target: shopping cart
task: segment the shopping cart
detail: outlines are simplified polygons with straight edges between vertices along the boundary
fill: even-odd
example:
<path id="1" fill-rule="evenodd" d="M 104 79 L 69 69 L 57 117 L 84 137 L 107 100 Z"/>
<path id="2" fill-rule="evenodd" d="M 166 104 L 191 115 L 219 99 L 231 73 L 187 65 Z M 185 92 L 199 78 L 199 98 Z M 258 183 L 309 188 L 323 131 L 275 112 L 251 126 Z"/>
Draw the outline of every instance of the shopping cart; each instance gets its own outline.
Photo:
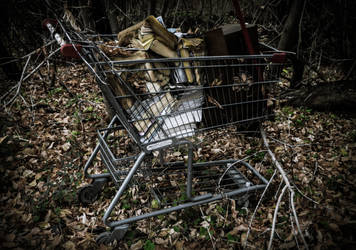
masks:
<path id="1" fill-rule="evenodd" d="M 124 60 L 116 61 L 109 58 L 95 40 L 82 34 L 68 32 L 60 22 L 65 37 L 71 45 L 79 42 L 82 46 L 71 46 L 72 53 L 77 53 L 95 77 L 106 101 L 113 114 L 113 118 L 108 126 L 98 131 L 98 144 L 89 158 L 84 168 L 85 177 L 92 180 L 91 184 L 84 186 L 79 192 L 79 199 L 84 204 L 91 204 L 97 199 L 105 184 L 111 179 L 116 185 L 117 190 L 103 217 L 103 222 L 112 230 L 100 234 L 97 239 L 98 243 L 109 243 L 123 238 L 131 223 L 148 218 L 203 204 L 214 202 L 226 198 L 231 198 L 243 201 L 251 194 L 266 187 L 267 180 L 245 161 L 230 159 L 202 162 L 193 162 L 195 147 L 200 135 L 223 127 L 228 130 L 231 126 L 241 126 L 261 121 L 272 114 L 273 99 L 281 71 L 286 61 L 286 54 L 269 47 L 261 45 L 261 51 L 267 51 L 257 55 L 207 56 L 180 58 L 156 58 L 140 60 Z M 175 151 L 184 160 L 176 161 L 167 161 L 165 155 Z M 90 173 L 98 161 L 102 163 L 108 172 Z M 124 209 L 136 205 L 138 209 Z M 119 213 L 115 212 L 116 206 L 121 208 Z"/>

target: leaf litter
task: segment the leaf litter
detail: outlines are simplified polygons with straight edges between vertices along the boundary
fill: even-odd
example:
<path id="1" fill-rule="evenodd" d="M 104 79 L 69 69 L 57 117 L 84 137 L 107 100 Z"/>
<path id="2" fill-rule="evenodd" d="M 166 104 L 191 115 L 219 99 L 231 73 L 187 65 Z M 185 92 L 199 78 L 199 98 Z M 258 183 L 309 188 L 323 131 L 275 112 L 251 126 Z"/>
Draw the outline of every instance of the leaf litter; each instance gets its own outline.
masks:
<path id="1" fill-rule="evenodd" d="M 109 185 L 98 200 L 88 207 L 83 207 L 77 200 L 76 191 L 86 183 L 83 177 L 83 166 L 96 145 L 96 130 L 106 126 L 108 119 L 103 100 L 92 76 L 86 72 L 83 65 L 72 66 L 59 67 L 56 77 L 66 85 L 67 89 L 56 85 L 52 87 L 44 85 L 35 74 L 22 91 L 24 98 L 32 98 L 33 105 L 29 109 L 19 98 L 6 115 L 2 110 L 1 117 L 5 117 L 0 133 L 1 157 L 1 216 L 0 235 L 2 248 L 31 249 L 65 249 L 104 248 L 95 244 L 95 236 L 106 229 L 101 218 L 115 191 L 115 187 Z M 275 119 L 264 122 L 271 148 L 297 188 L 295 202 L 302 230 L 310 247 L 318 249 L 329 248 L 341 248 L 354 244 L 356 205 L 355 181 L 356 121 L 352 118 L 342 117 L 327 113 L 320 113 L 304 108 L 294 108 L 286 106 L 276 110 Z M 265 248 L 268 241 L 272 218 L 280 186 L 280 179 L 275 178 L 256 214 L 248 240 L 246 234 L 250 217 L 259 199 L 259 194 L 249 198 L 248 204 L 242 204 L 230 199 L 140 221 L 132 226 L 123 240 L 107 248 L 143 249 L 210 249 L 214 246 L 218 249 L 239 249 L 246 241 L 249 248 L 258 249 Z M 247 161 L 269 180 L 275 169 L 265 153 L 261 138 L 240 133 L 233 128 L 224 128 L 198 135 L 196 139 L 201 147 L 194 152 L 195 160 L 203 161 L 232 158 L 239 159 L 248 157 Z M 274 245 L 280 249 L 296 248 L 295 231 L 290 224 L 290 209 L 284 200 L 279 211 Z M 116 209 L 116 216 L 121 219 L 128 215 L 145 213 L 146 208 L 134 209 L 137 202 L 148 203 L 155 208 L 161 206 L 157 202 L 148 200 L 148 196 L 132 189 L 131 194 L 124 198 L 126 202 Z M 166 160 L 183 160 L 184 152 L 179 151 L 167 152 Z M 170 179 L 170 184 L 179 188 L 179 179 Z M 129 146 L 119 154 L 131 153 Z M 100 171 L 98 161 L 93 169 Z"/>

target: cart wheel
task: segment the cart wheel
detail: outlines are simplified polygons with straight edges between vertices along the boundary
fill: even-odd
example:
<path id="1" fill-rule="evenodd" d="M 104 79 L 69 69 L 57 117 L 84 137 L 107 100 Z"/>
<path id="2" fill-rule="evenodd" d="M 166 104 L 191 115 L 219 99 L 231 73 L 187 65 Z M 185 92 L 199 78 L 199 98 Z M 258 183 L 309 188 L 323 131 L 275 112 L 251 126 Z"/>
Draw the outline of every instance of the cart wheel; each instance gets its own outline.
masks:
<path id="1" fill-rule="evenodd" d="M 110 232 L 105 232 L 101 233 L 96 239 L 96 242 L 97 244 L 101 244 L 108 245 L 113 242 L 112 235 L 112 233 Z"/>
<path id="2" fill-rule="evenodd" d="M 101 244 L 108 245 L 116 240 L 117 241 L 119 241 L 124 238 L 125 235 L 128 230 L 129 226 L 130 225 L 126 224 L 124 225 L 118 226 L 114 228 L 112 232 L 104 232 L 99 235 L 96 239 L 96 243 L 99 244 Z"/>
<path id="3" fill-rule="evenodd" d="M 87 205 L 91 204 L 96 201 L 97 198 L 100 191 L 95 185 L 91 184 L 90 184 L 83 187 L 79 190 L 78 195 L 79 200 L 82 204 Z"/>
<path id="4" fill-rule="evenodd" d="M 124 237 L 129 228 L 129 225 L 127 224 L 126 224 L 119 226 L 115 227 L 113 231 L 112 232 L 112 239 L 115 240 L 119 241 L 120 240 Z"/>

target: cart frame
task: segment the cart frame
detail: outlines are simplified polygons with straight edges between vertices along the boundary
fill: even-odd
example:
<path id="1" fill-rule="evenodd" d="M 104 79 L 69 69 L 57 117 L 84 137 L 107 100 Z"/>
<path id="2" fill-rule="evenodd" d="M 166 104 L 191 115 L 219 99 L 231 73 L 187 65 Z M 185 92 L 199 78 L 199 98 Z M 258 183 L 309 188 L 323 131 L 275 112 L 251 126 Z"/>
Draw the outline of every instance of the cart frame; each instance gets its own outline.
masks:
<path id="1" fill-rule="evenodd" d="M 109 243 L 123 238 L 130 224 L 137 221 L 191 207 L 241 195 L 265 188 L 268 183 L 266 179 L 247 162 L 231 159 L 198 163 L 193 163 L 193 150 L 195 146 L 191 141 L 186 138 L 192 135 L 184 134 L 180 136 L 169 135 L 162 124 L 162 120 L 166 116 L 160 114 L 156 115 L 148 112 L 151 122 L 158 124 L 158 129 L 166 135 L 162 138 L 147 140 L 133 124 L 138 121 L 130 117 L 120 101 L 124 98 L 132 97 L 142 106 L 144 101 L 125 81 L 122 77 L 123 72 L 136 73 L 142 71 L 147 72 L 153 69 L 132 68 L 124 66 L 131 65 L 142 65 L 146 63 L 163 63 L 169 65 L 166 70 L 203 70 L 203 75 L 207 75 L 213 72 L 222 72 L 217 68 L 221 68 L 228 74 L 242 68 L 250 70 L 253 77 L 252 83 L 238 83 L 241 87 L 256 85 L 256 89 L 260 90 L 259 86 L 274 85 L 278 82 L 279 75 L 286 61 L 286 53 L 265 45 L 261 45 L 270 52 L 257 55 L 248 55 L 177 58 L 166 58 L 123 61 L 113 61 L 92 41 L 81 34 L 67 32 L 62 23 L 58 22 L 70 44 L 95 77 L 104 97 L 115 114 L 107 128 L 98 131 L 98 143 L 85 165 L 84 170 L 85 178 L 92 179 L 92 183 L 82 188 L 79 193 L 79 197 L 82 203 L 90 204 L 95 201 L 104 185 L 111 178 L 118 187 L 117 191 L 103 217 L 103 221 L 112 231 L 101 233 L 97 239 L 97 243 Z M 147 158 L 152 156 L 152 151 L 157 151 L 161 154 L 159 158 L 161 166 L 169 168 L 173 166 L 183 166 L 186 170 L 186 200 L 181 204 L 165 207 L 158 210 L 119 220 L 109 220 L 114 209 L 133 178 Z M 222 192 L 198 194 L 193 194 L 193 173 L 195 168 L 217 166 L 225 169 L 224 176 L 229 169 L 234 169 L 232 181 L 236 184 L 234 188 Z M 110 148 L 107 137 L 110 132 L 124 129 L 139 148 L 140 152 L 134 156 L 117 158 Z M 230 122 L 224 118 L 220 124 L 211 124 L 194 131 L 198 133 L 208 130 L 235 124 L 255 122 L 263 120 L 271 114 L 262 115 L 258 114 L 241 120 L 239 116 Z M 187 161 L 171 162 L 164 162 L 163 155 L 165 150 L 185 145 L 187 149 Z M 128 89 L 127 96 L 116 97 L 107 79 L 110 73 L 117 81 Z M 109 172 L 94 174 L 89 173 L 94 160 L 100 151 L 101 160 Z M 259 180 L 261 184 L 253 184 L 234 166 L 240 163 Z M 206 81 L 192 90 L 206 91 L 222 88 L 230 89 L 235 84 L 211 87 Z M 268 100 L 262 98 L 263 94 L 259 93 L 256 100 L 245 100 L 238 105 L 261 102 L 262 107 Z M 276 77 L 270 80 L 268 74 L 262 78 L 257 72 L 264 72 L 266 68 Z M 130 168 L 121 171 L 120 166 L 122 161 L 128 161 L 132 163 Z M 164 94 L 175 90 L 161 90 L 146 95 L 152 95 Z M 236 103 L 228 102 L 223 104 L 224 107 L 238 107 Z M 75 45 L 79 40 L 82 44 L 79 51 Z M 204 110 L 204 106 L 193 110 Z M 207 110 L 215 108 L 210 105 Z M 123 67 L 118 71 L 117 66 Z M 189 66 L 184 66 L 185 62 Z M 238 185 L 236 183 L 241 180 Z"/>

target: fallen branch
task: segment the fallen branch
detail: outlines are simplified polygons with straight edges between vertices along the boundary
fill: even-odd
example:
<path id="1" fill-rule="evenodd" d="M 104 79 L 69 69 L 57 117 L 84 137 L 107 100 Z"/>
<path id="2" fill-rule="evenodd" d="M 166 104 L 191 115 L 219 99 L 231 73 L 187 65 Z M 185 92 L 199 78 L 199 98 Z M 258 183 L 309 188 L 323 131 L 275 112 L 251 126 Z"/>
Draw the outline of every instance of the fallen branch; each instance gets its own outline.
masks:
<path id="1" fill-rule="evenodd" d="M 29 73 L 25 76 L 24 76 L 26 71 L 32 54 L 30 53 L 27 60 L 25 65 L 23 69 L 21 77 L 18 83 L 14 86 L 6 93 L 0 98 L 0 102 L 3 103 L 4 107 L 6 107 L 12 103 L 15 100 L 19 93 L 23 82 L 25 81 L 32 75 L 51 57 L 57 53 L 60 49 L 61 48 L 57 48 L 56 50 L 51 53 Z M 8 97 L 15 89 L 16 91 L 13 97 L 7 102 L 5 102 L 6 97 Z"/>
<path id="2" fill-rule="evenodd" d="M 280 204 L 281 201 L 284 194 L 288 187 L 289 186 L 285 185 L 282 190 L 281 194 L 279 196 L 274 213 L 271 232 L 269 243 L 268 246 L 268 250 L 270 250 L 272 248 L 272 244 L 274 236 L 275 231 L 275 227 L 277 219 L 278 212 Z"/>
<path id="3" fill-rule="evenodd" d="M 4 105 L 5 107 L 12 103 L 16 98 L 19 94 L 21 87 L 22 83 L 24 80 L 24 75 L 27 69 L 27 67 L 31 58 L 31 55 L 29 56 L 28 57 L 24 67 L 19 81 L 18 84 L 14 85 L 16 86 L 16 91 L 13 97 Z"/>
<path id="4" fill-rule="evenodd" d="M 286 189 L 288 189 L 288 190 L 290 194 L 290 202 L 291 208 L 298 231 L 307 250 L 308 249 L 309 249 L 305 239 L 301 231 L 301 230 L 297 214 L 295 209 L 294 200 L 294 193 L 295 193 L 292 185 L 291 185 L 286 173 L 281 165 L 277 160 L 274 154 L 270 149 L 269 145 L 267 141 L 266 135 L 262 127 L 261 127 L 260 131 L 267 151 L 271 158 L 273 163 L 274 164 L 281 175 L 283 180 L 285 183 L 285 185 L 278 199 L 277 205 L 276 205 L 272 227 L 271 236 L 269 243 L 268 249 L 271 249 L 275 226 L 277 213 L 278 211 L 280 200 L 281 200 Z"/>
<path id="5" fill-rule="evenodd" d="M 294 204 L 294 192 L 290 192 L 290 202 L 292 209 L 293 214 L 294 216 L 295 222 L 297 226 L 298 231 L 300 234 L 304 244 L 308 250 L 308 246 L 304 237 L 302 233 L 301 234 L 301 230 L 299 222 L 296 211 Z"/>
<path id="6" fill-rule="evenodd" d="M 275 170 L 272 176 L 266 186 L 257 204 L 250 220 L 246 237 L 246 241 L 245 241 L 243 246 L 245 249 L 247 245 L 247 241 L 251 230 L 253 220 L 254 220 L 256 213 L 264 196 L 268 189 L 268 188 L 273 180 L 277 171 L 278 170 Z"/>

